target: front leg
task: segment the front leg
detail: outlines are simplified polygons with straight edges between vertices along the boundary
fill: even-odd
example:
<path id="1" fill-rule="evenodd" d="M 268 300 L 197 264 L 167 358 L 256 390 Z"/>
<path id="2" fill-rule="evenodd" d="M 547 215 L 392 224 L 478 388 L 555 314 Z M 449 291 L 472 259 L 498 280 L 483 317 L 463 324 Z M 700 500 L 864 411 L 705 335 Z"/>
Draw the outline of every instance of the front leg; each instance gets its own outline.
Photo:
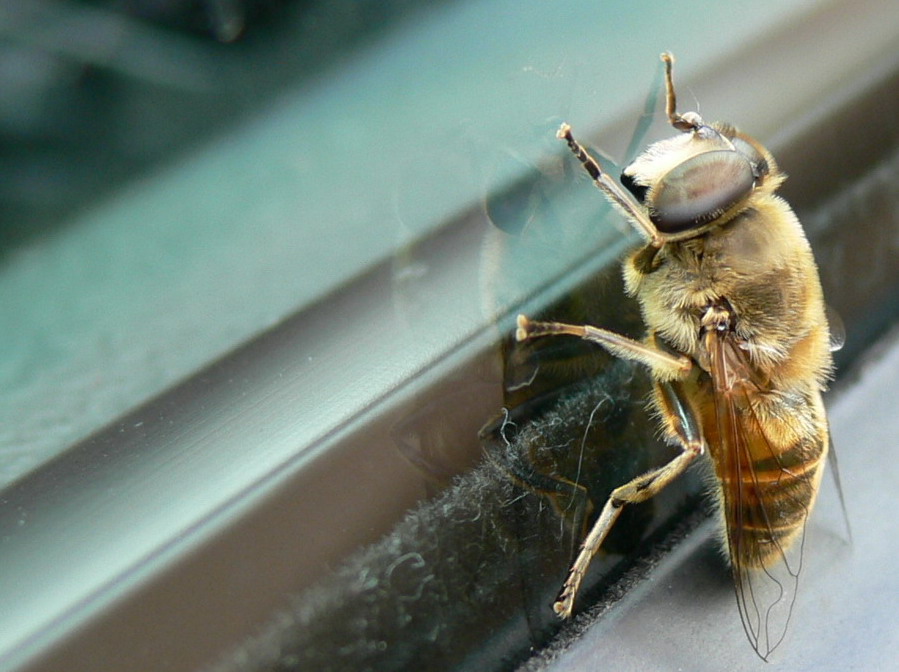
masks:
<path id="1" fill-rule="evenodd" d="M 602 170 L 598 162 L 574 138 L 569 124 L 563 123 L 557 133 L 558 138 L 565 141 L 573 153 L 593 180 L 596 186 L 603 192 L 610 204 L 614 207 L 643 235 L 653 247 L 659 248 L 665 243 L 665 236 L 660 233 L 641 206 Z"/>

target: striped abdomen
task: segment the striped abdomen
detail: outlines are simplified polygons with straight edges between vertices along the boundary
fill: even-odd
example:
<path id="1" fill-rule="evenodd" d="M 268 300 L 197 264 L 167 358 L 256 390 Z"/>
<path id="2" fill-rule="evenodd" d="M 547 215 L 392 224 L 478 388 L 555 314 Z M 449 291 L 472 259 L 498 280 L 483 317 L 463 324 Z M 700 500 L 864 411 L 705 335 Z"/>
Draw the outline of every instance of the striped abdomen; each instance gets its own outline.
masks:
<path id="1" fill-rule="evenodd" d="M 818 492 L 829 441 L 819 393 L 789 395 L 755 393 L 740 386 L 727 394 L 720 394 L 703 417 L 710 454 L 721 490 L 722 507 L 731 559 L 734 564 L 750 568 L 766 567 L 782 558 L 785 551 L 802 531 Z"/>

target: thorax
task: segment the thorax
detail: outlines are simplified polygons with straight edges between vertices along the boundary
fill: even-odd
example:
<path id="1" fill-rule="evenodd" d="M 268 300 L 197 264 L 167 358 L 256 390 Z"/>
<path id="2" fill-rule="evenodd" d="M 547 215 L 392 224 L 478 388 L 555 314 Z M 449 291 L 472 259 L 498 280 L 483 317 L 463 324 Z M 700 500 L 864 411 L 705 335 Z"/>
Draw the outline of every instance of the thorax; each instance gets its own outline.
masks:
<path id="1" fill-rule="evenodd" d="M 705 369 L 707 361 L 703 337 L 703 322 L 713 311 L 727 310 L 731 315 L 733 335 L 750 354 L 752 360 L 763 374 L 789 358 L 792 350 L 804 339 L 815 338 L 815 356 L 822 361 L 815 365 L 822 370 L 829 366 L 829 356 L 819 352 L 821 335 L 811 333 L 817 329 L 827 338 L 820 284 L 810 249 L 796 218 L 783 201 L 773 196 L 769 201 L 743 213 L 730 222 L 697 238 L 677 243 L 669 243 L 657 251 L 647 247 L 635 253 L 625 263 L 624 272 L 627 289 L 639 302 L 647 328 L 674 349 L 693 358 Z"/>

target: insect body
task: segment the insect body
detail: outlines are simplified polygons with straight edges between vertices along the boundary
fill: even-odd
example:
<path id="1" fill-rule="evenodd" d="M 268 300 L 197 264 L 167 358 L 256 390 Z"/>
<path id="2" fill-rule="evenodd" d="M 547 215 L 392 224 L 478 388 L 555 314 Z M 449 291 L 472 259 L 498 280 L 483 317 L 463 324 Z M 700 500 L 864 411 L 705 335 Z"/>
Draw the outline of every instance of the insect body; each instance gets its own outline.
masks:
<path id="1" fill-rule="evenodd" d="M 682 449 L 672 461 L 614 490 L 582 546 L 554 608 L 561 617 L 569 617 L 584 574 L 624 505 L 650 499 L 704 454 L 710 457 L 743 626 L 756 652 L 765 659 L 782 640 L 792 608 L 801 557 L 801 537 L 818 490 L 830 441 L 821 394 L 832 368 L 829 331 L 817 268 L 802 228 L 789 206 L 774 193 L 784 179 L 769 152 L 759 142 L 724 123 L 706 124 L 697 113 L 678 114 L 671 72 L 674 57 L 665 53 L 667 117 L 681 134 L 652 144 L 624 170 L 621 181 L 628 191 L 609 178 L 573 137 L 567 123 L 558 131 L 609 201 L 641 232 L 648 242 L 624 262 L 625 289 L 639 302 L 648 334 L 642 343 L 596 327 L 532 321 L 519 315 L 517 340 L 568 333 L 598 344 L 617 356 L 646 365 L 654 379 L 651 403 L 666 438 Z"/>

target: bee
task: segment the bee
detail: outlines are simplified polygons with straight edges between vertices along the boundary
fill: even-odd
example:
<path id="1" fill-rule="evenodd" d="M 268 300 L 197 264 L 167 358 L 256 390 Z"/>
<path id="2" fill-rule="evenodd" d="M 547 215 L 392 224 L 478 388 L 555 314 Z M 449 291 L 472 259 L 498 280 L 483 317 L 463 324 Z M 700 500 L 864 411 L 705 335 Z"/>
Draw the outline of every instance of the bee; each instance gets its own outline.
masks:
<path id="1" fill-rule="evenodd" d="M 822 392 L 832 372 L 831 338 L 818 271 L 802 227 L 788 204 L 775 193 L 785 178 L 767 148 L 728 123 L 707 123 L 695 112 L 678 113 L 672 75 L 673 55 L 664 54 L 667 122 L 680 133 L 652 144 L 623 170 L 619 186 L 573 137 L 569 124 L 563 124 L 558 132 L 605 197 L 647 241 L 622 264 L 626 291 L 638 302 L 648 334 L 642 342 L 597 327 L 533 321 L 520 314 L 515 336 L 518 341 L 561 335 L 573 335 L 607 349 L 612 355 L 647 366 L 653 382 L 650 404 L 666 440 L 681 449 L 671 461 L 614 489 L 581 547 L 553 609 L 561 618 L 570 618 L 585 572 L 625 505 L 649 500 L 701 458 L 711 461 L 711 486 L 719 505 L 724 550 L 730 560 L 741 621 L 754 650 L 765 660 L 784 638 L 795 598 L 804 529 L 818 493 L 830 442 Z"/>

